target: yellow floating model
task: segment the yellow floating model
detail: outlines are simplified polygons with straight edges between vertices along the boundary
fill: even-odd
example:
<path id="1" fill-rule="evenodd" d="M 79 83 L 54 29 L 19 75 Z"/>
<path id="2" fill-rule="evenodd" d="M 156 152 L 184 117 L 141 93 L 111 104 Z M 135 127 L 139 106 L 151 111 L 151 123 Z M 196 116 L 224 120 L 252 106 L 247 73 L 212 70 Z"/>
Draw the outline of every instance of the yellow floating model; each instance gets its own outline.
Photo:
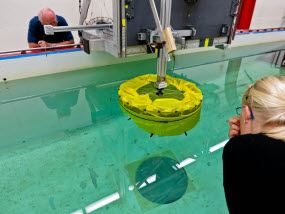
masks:
<path id="1" fill-rule="evenodd" d="M 167 88 L 163 89 L 163 95 L 159 95 L 155 86 L 157 75 L 149 74 L 136 77 L 121 84 L 119 90 L 119 101 L 122 108 L 138 126 L 142 128 L 149 133 L 164 136 L 170 136 L 182 134 L 194 127 L 199 120 L 203 96 L 201 90 L 193 83 L 177 78 L 166 76 L 167 84 L 168 84 Z"/>

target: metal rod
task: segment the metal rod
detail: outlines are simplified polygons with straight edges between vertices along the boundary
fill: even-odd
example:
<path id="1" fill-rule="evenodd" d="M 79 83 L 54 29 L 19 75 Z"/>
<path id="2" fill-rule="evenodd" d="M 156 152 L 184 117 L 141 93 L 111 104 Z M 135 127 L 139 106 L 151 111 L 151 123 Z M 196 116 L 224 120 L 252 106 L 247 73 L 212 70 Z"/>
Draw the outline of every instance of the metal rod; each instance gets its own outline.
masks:
<path id="1" fill-rule="evenodd" d="M 46 35 L 52 35 L 56 32 L 60 32 L 75 31 L 81 30 L 96 29 L 112 28 L 113 26 L 113 24 L 99 24 L 95 25 L 91 25 L 83 26 L 84 25 L 78 26 L 60 26 L 44 25 L 44 30 Z"/>
<path id="2" fill-rule="evenodd" d="M 171 17 L 172 5 L 172 0 L 168 0 L 167 3 L 167 11 L 166 12 L 167 16 L 166 23 L 166 27 L 170 27 L 171 25 L 170 26 L 171 21 Z"/>
<path id="3" fill-rule="evenodd" d="M 166 12 L 166 6 L 167 8 L 166 2 L 165 0 L 161 0 L 160 18 L 161 24 L 162 29 L 165 29 L 166 27 L 166 17 L 167 19 Z"/>
<path id="4" fill-rule="evenodd" d="M 167 63 L 170 59 L 170 58 L 167 51 L 165 46 L 163 46 L 163 48 L 159 50 L 159 54 L 157 60 L 157 88 L 160 89 L 167 87 L 167 85 L 165 77 L 166 77 Z M 171 8 L 172 0 L 161 0 L 160 14 L 161 24 L 161 28 L 164 29 L 170 26 L 171 10 Z"/>
<path id="5" fill-rule="evenodd" d="M 159 36 L 161 41 L 163 41 L 163 37 L 162 32 L 163 31 L 160 20 L 158 14 L 155 4 L 154 0 L 149 0 L 149 1 L 151 8 L 153 14 L 157 29 Z"/>
<path id="6" fill-rule="evenodd" d="M 91 0 L 84 0 L 83 3 L 83 4 L 80 10 L 80 14 L 79 25 L 83 25 L 83 24 L 86 19 L 88 12 L 88 10 L 90 6 Z"/>

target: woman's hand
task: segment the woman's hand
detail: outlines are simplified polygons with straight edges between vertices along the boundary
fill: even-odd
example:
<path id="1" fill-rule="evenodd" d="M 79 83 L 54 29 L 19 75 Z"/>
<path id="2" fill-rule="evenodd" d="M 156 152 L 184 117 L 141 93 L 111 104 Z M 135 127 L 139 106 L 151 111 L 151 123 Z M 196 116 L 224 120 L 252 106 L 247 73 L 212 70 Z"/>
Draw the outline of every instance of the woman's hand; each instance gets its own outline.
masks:
<path id="1" fill-rule="evenodd" d="M 229 119 L 231 120 L 228 121 L 229 125 L 230 129 L 229 127 L 229 132 L 228 134 L 231 139 L 232 137 L 240 135 L 240 118 L 237 116 L 235 116 Z"/>

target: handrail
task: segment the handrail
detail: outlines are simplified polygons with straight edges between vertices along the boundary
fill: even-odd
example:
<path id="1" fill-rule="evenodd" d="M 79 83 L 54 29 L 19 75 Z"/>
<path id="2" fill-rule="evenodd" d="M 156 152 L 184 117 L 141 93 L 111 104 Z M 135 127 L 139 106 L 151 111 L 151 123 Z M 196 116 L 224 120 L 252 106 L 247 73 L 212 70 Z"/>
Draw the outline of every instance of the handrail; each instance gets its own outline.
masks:
<path id="1" fill-rule="evenodd" d="M 18 53 L 22 54 L 26 54 L 26 52 L 40 51 L 55 50 L 53 49 L 66 48 L 77 47 L 77 48 L 81 47 L 81 44 L 79 43 L 77 44 L 60 45 L 59 45 L 51 47 L 42 47 L 34 48 L 22 49 L 14 50 L 4 51 L 0 51 L 0 55 L 7 54 Z"/>

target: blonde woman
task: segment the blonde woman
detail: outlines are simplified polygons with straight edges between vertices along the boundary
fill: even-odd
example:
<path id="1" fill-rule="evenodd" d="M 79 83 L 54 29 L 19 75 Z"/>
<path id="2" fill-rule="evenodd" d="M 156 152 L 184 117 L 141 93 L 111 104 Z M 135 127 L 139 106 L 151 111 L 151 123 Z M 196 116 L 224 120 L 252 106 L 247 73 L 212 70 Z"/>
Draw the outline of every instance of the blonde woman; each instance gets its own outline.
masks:
<path id="1" fill-rule="evenodd" d="M 229 137 L 231 138 L 225 147 L 223 153 L 223 165 L 224 187 L 227 204 L 230 213 L 285 213 L 285 77 L 270 76 L 258 80 L 255 84 L 248 88 L 243 97 L 242 103 L 242 107 L 237 108 L 239 115 L 230 119 L 229 124 Z"/>

